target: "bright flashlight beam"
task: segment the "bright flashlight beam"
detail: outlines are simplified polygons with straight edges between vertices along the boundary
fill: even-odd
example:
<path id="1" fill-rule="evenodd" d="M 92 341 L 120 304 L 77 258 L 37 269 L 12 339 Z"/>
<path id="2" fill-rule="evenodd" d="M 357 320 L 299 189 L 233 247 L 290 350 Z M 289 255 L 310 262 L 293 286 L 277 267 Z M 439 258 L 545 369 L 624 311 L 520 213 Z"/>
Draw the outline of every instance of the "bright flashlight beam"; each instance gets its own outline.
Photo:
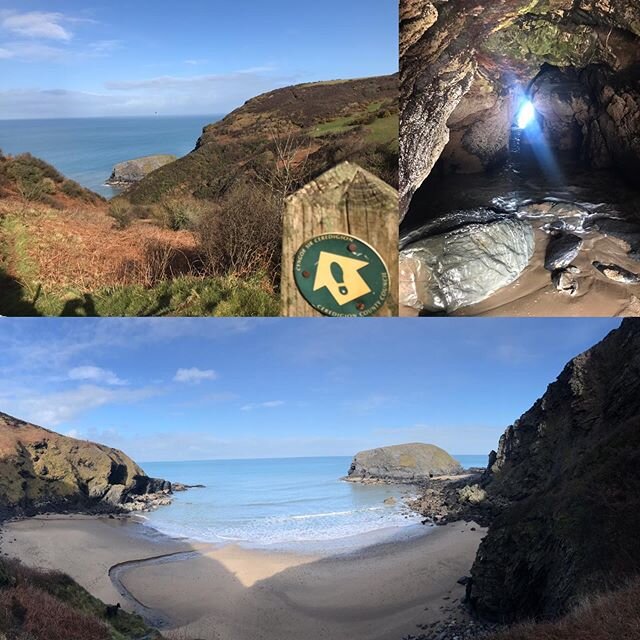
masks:
<path id="1" fill-rule="evenodd" d="M 518 114 L 517 119 L 517 126 L 521 129 L 525 129 L 535 118 L 535 110 L 533 105 L 530 100 L 525 101 Z"/>

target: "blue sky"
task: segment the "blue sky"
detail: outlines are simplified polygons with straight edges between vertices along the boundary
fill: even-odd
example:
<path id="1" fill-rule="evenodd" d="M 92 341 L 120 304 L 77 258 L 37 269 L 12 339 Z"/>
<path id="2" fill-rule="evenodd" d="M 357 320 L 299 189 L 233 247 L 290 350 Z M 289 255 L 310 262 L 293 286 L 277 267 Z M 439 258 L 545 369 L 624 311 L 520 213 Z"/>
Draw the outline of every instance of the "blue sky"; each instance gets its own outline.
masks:
<path id="1" fill-rule="evenodd" d="M 134 2 L 119 0 L 0 0 L 0 118 L 68 117 L 72 116 L 218 114 L 227 112 L 259 93 L 283 86 L 303 82 L 384 74 L 397 71 L 398 12 L 396 0 L 324 0 L 320 3 L 291 0 L 239 0 L 232 2 L 217 0 L 138 0 Z"/>
<path id="2" fill-rule="evenodd" d="M 105 319 L 0 319 L 0 410 L 66 434 L 121 448 L 138 461 L 331 455 L 352 455 L 363 448 L 417 441 L 436 444 L 455 454 L 489 453 L 504 430 L 541 396 L 569 359 L 598 341 L 621 321 L 605 319 L 444 319 L 369 320 Z"/>

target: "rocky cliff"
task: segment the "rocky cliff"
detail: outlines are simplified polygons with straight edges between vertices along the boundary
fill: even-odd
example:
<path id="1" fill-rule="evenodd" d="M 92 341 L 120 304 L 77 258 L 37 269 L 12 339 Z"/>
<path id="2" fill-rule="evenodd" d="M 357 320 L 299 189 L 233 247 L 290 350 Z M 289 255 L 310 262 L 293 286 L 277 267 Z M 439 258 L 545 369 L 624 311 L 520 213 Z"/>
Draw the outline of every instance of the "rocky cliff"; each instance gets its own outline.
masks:
<path id="1" fill-rule="evenodd" d="M 437 446 L 419 443 L 412 443 L 378 448 L 361 452 L 355 456 L 348 473 L 347 480 L 355 482 L 379 481 L 405 483 L 422 482 L 434 476 L 462 473 L 462 467 L 447 452 Z"/>
<path id="2" fill-rule="evenodd" d="M 176 160 L 176 156 L 172 155 L 153 155 L 134 159 L 119 163 L 114 168 L 110 177 L 105 183 L 114 186 L 127 187 L 141 180 L 157 169 L 170 163 Z"/>
<path id="3" fill-rule="evenodd" d="M 67 437 L 0 413 L 0 508 L 5 515 L 25 513 L 29 514 L 51 510 L 114 510 L 120 508 L 135 510 L 167 502 L 172 489 L 169 481 L 151 478 L 132 460 L 122 452 L 99 444 Z"/>
<path id="4" fill-rule="evenodd" d="M 505 432 L 492 455 L 482 485 L 496 513 L 473 566 L 469 597 L 472 605 L 481 616 L 508 621 L 524 619 L 554 617 L 568 611 L 584 595 L 624 583 L 627 578 L 640 574 L 640 546 L 637 542 L 640 523 L 640 319 L 629 319 L 592 349 L 573 359 L 539 401 Z"/>

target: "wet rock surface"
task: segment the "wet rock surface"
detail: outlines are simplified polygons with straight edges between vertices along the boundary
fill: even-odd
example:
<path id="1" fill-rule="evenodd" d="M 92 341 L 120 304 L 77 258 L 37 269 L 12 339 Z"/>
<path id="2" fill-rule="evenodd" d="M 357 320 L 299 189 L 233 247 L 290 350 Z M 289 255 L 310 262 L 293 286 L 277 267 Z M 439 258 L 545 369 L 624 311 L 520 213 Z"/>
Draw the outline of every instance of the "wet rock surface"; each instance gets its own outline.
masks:
<path id="1" fill-rule="evenodd" d="M 544 263 L 545 269 L 552 271 L 567 268 L 576 257 L 583 243 L 582 239 L 578 236 L 568 233 L 559 233 L 551 238 L 548 244 Z"/>
<path id="2" fill-rule="evenodd" d="M 515 281 L 529 263 L 534 251 L 534 233 L 530 224 L 516 219 L 506 219 L 483 224 L 470 224 L 440 235 L 431 236 L 408 245 L 400 253 L 400 295 L 401 303 L 421 311 L 449 313 L 459 308 L 482 301 L 501 288 Z"/>

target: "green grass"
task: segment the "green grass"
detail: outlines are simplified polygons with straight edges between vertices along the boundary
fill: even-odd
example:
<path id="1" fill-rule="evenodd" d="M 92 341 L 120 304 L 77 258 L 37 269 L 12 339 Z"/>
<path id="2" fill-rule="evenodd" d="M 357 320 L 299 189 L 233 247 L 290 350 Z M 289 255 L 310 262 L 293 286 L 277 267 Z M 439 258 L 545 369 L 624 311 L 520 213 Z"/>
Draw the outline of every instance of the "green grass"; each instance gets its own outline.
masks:
<path id="1" fill-rule="evenodd" d="M 351 129 L 353 125 L 351 124 L 356 116 L 349 116 L 335 119 L 318 125 L 312 130 L 311 135 L 314 137 L 321 137 L 330 134 L 342 133 Z"/>
<path id="2" fill-rule="evenodd" d="M 377 118 L 372 124 L 365 126 L 370 132 L 367 138 L 368 141 L 380 144 L 395 141 L 397 143 L 399 132 L 399 114 L 395 114 L 382 118 Z"/>
<path id="3" fill-rule="evenodd" d="M 26 287 L 4 274 L 4 280 L 3 292 L 0 296 L 0 315 L 11 316 L 166 316 L 236 316 L 240 317 L 265 316 L 277 316 L 279 312 L 279 299 L 277 295 L 268 291 L 264 279 L 256 277 L 245 280 L 229 276 L 209 278 L 200 278 L 185 276 L 161 282 L 152 288 L 146 288 L 140 285 L 121 286 L 86 292 L 70 290 L 62 291 L 49 291 L 37 285 Z M 3 274 L 0 270 L 0 283 Z"/>
<path id="4" fill-rule="evenodd" d="M 368 142 L 379 144 L 383 144 L 388 142 L 397 141 L 399 133 L 399 114 L 393 114 L 381 118 L 377 118 L 372 122 L 364 125 L 365 134 L 364 139 Z M 364 114 L 359 114 L 338 118 L 325 123 L 320 124 L 313 129 L 310 135 L 315 138 L 348 132 L 357 126 L 357 120 Z M 367 113 L 375 113 L 380 107 L 382 103 L 373 103 L 367 107 Z"/>

